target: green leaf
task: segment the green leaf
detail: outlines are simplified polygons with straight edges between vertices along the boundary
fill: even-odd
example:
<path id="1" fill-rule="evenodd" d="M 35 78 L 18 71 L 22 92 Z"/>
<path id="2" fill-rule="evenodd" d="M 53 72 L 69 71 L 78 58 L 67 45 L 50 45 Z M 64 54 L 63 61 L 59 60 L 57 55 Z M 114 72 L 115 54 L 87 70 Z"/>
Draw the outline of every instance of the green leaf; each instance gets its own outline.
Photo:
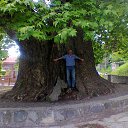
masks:
<path id="1" fill-rule="evenodd" d="M 77 32 L 75 29 L 71 29 L 71 32 L 70 30 L 69 36 L 75 37 Z"/>

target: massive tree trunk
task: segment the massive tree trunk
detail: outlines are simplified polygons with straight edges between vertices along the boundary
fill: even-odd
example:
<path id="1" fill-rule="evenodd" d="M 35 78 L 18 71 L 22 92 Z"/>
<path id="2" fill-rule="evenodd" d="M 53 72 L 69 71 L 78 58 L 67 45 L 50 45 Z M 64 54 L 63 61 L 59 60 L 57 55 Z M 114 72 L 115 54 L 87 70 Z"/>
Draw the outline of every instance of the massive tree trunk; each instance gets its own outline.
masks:
<path id="1" fill-rule="evenodd" d="M 19 63 L 19 68 L 17 80 L 11 92 L 7 93 L 5 96 L 5 97 L 14 99 L 12 100 L 36 101 L 41 100 L 45 100 L 47 96 L 51 93 L 54 86 L 57 80 L 58 72 L 58 65 L 53 62 L 53 58 L 55 58 L 56 57 L 58 53 L 56 45 L 51 41 L 41 42 L 33 38 L 29 39 L 19 43 L 18 43 L 20 50 L 21 56 L 20 54 Z"/>
<path id="2" fill-rule="evenodd" d="M 90 97 L 102 95 L 110 93 L 113 89 L 113 85 L 108 81 L 100 77 L 97 72 L 95 67 L 92 43 L 91 41 L 85 41 L 83 40 L 82 31 L 79 31 L 77 37 L 75 38 L 71 38 L 67 44 L 58 45 L 56 44 L 52 41 L 41 42 L 33 38 L 24 41 L 18 44 L 20 48 L 21 55 L 19 61 L 19 71 L 16 83 L 12 90 L 4 95 L 5 98 L 10 98 L 14 100 L 25 101 L 45 101 L 50 94 L 52 93 L 53 89 L 56 84 L 58 77 L 59 77 L 65 82 L 66 82 L 65 77 L 65 65 L 63 61 L 61 61 L 58 63 L 53 62 L 53 58 L 59 57 L 66 53 L 66 50 L 69 48 L 73 49 L 74 53 L 85 60 L 84 61 L 83 63 L 77 62 L 76 65 L 76 85 L 79 91 L 79 92 L 75 93 L 75 98 L 79 99 L 87 97 Z M 61 98 L 62 99 L 69 99 L 71 98 L 65 96 L 68 94 L 64 94 Z"/>

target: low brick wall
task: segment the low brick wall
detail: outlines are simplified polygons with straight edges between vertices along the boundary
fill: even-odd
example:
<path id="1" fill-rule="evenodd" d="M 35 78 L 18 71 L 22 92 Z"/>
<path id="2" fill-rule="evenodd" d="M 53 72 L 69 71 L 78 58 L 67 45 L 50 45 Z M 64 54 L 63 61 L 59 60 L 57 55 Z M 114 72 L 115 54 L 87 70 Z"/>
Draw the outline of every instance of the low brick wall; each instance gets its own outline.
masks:
<path id="1" fill-rule="evenodd" d="M 23 107 L 19 108 L 0 108 L 0 128 L 62 128 L 62 126 L 69 124 L 74 124 L 76 123 L 89 121 L 91 119 L 97 119 L 97 115 L 100 114 L 101 114 L 106 111 L 114 110 L 114 111 L 119 109 L 116 108 L 121 108 L 123 111 L 123 107 L 126 107 L 128 104 L 128 95 L 118 98 L 116 98 L 98 101 L 87 103 L 86 102 L 86 101 L 82 103 L 64 104 L 58 105 L 52 105 L 50 104 L 46 107 L 31 107 L 27 108 Z"/>
<path id="2" fill-rule="evenodd" d="M 105 75 L 104 78 L 107 79 L 113 83 L 127 84 L 128 84 L 128 76 L 124 76 L 110 75 Z"/>

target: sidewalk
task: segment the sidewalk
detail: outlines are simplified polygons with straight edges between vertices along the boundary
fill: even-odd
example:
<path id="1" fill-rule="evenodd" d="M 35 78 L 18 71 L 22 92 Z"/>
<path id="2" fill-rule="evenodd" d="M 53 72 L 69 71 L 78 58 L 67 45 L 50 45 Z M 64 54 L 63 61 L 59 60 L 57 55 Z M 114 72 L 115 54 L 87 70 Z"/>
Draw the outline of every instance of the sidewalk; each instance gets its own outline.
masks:
<path id="1" fill-rule="evenodd" d="M 84 123 L 78 124 L 75 126 L 73 126 L 72 124 L 72 128 L 123 128 L 128 128 L 128 109 L 127 107 L 126 112 L 119 113 L 114 115 L 109 116 L 111 117 L 100 119 L 102 120 L 96 120 Z M 71 128 L 71 127 L 68 126 L 68 127 L 66 128 Z M 65 128 L 67 127 L 63 127 L 64 128 Z"/>

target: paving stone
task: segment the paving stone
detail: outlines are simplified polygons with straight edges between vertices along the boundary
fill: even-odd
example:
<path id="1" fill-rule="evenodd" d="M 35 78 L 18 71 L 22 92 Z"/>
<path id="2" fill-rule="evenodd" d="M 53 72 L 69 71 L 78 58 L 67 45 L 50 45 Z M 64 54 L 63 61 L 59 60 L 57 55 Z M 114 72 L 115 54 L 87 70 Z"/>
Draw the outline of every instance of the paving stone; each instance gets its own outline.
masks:
<path id="1" fill-rule="evenodd" d="M 79 112 L 77 110 L 73 109 L 64 109 L 60 111 L 60 113 L 63 117 L 64 119 L 69 120 L 70 118 L 70 120 L 78 116 L 79 116 Z"/>
<path id="2" fill-rule="evenodd" d="M 39 119 L 38 114 L 34 111 L 32 111 L 28 113 L 28 119 L 34 123 L 36 123 Z"/>
<path id="3" fill-rule="evenodd" d="M 0 128 L 22 128 L 24 127 L 20 127 L 8 126 L 0 126 Z"/>
<path id="4" fill-rule="evenodd" d="M 48 124 L 54 123 L 55 121 L 54 114 L 53 110 L 47 110 L 42 113 L 41 123 Z"/>
<path id="5" fill-rule="evenodd" d="M 18 110 L 20 111 L 15 111 L 14 114 L 14 122 L 18 123 L 19 122 L 25 122 L 27 118 L 28 114 L 25 110 Z"/>
<path id="6" fill-rule="evenodd" d="M 108 125 L 107 124 L 108 128 L 125 128 L 124 124 L 122 123 L 114 122 L 116 123 L 113 123 Z"/>
<path id="7" fill-rule="evenodd" d="M 117 120 L 119 122 L 127 122 L 128 120 L 128 115 L 127 117 L 123 117 Z"/>
<path id="8" fill-rule="evenodd" d="M 124 128 L 128 128 L 128 121 L 123 123 L 124 124 Z"/>
<path id="9" fill-rule="evenodd" d="M 111 103 L 107 102 L 109 103 L 105 103 L 104 105 L 105 109 L 107 109 L 111 108 L 112 104 L 111 106 Z"/>
<path id="10" fill-rule="evenodd" d="M 96 113 L 101 112 L 104 110 L 105 110 L 105 108 L 103 104 L 99 105 L 90 106 L 90 112 Z"/>
<path id="11" fill-rule="evenodd" d="M 59 126 L 50 126 L 47 128 L 62 128 Z"/>
<path id="12" fill-rule="evenodd" d="M 45 118 L 42 118 L 42 121 L 41 122 L 46 124 L 50 124 L 55 122 L 54 117 L 49 117 Z"/>
<path id="13" fill-rule="evenodd" d="M 62 112 L 56 111 L 55 114 L 55 120 L 57 121 L 61 121 L 66 120 L 63 114 L 60 113 Z"/>
<path id="14" fill-rule="evenodd" d="M 6 111 L 4 111 L 3 114 L 3 124 L 7 125 L 11 123 L 12 119 L 12 113 L 8 110 Z"/>
<path id="15" fill-rule="evenodd" d="M 70 125 L 61 126 L 60 128 L 77 128 L 77 127 L 73 125 L 75 124 L 70 124 Z"/>
<path id="16" fill-rule="evenodd" d="M 90 107 L 91 106 L 82 106 L 84 107 L 80 107 L 79 106 L 78 111 L 81 116 L 83 116 L 88 113 L 89 113 Z"/>
<path id="17" fill-rule="evenodd" d="M 0 123 L 2 123 L 3 119 L 3 112 L 0 112 Z"/>

